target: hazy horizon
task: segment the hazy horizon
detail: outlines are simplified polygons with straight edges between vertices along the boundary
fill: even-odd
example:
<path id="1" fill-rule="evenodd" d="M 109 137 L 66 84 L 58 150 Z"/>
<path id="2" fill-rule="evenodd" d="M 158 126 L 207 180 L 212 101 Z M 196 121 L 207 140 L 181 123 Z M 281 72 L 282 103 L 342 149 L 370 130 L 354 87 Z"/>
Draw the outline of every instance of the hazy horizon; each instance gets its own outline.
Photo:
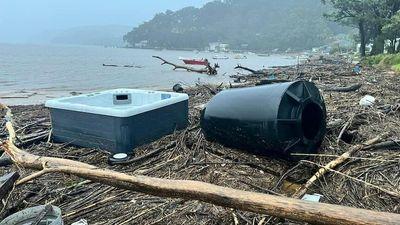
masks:
<path id="1" fill-rule="evenodd" d="M 24 43 L 37 42 L 36 38 L 40 38 L 53 31 L 61 31 L 80 27 L 91 26 L 104 26 L 113 25 L 135 27 L 146 21 L 150 20 L 157 13 L 169 10 L 175 11 L 188 6 L 200 7 L 212 0 L 177 0 L 173 1 L 151 0 L 144 2 L 131 1 L 127 0 L 111 1 L 85 0 L 87 1 L 73 0 L 60 0 L 56 1 L 48 0 L 38 0 L 34 1 L 22 0 L 0 0 L 0 28 L 1 32 L 0 39 L 0 43 Z"/>

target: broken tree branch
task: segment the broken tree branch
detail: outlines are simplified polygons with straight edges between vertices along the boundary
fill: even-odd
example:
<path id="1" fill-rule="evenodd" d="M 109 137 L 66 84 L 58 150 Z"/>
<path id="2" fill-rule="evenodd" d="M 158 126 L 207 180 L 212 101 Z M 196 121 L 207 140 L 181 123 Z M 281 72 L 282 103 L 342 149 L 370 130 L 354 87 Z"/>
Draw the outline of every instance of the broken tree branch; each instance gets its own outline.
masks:
<path id="1" fill-rule="evenodd" d="M 162 61 L 161 65 L 168 64 L 166 65 L 170 65 L 174 67 L 173 70 L 179 69 L 183 69 L 189 72 L 205 73 L 209 75 L 215 75 L 217 74 L 217 70 L 215 69 L 219 68 L 218 64 L 215 64 L 213 68 L 210 64 L 209 62 L 204 69 L 198 69 L 186 66 L 178 65 L 170 62 L 166 60 L 159 56 L 153 56 L 151 57 L 156 58 Z"/>
<path id="2" fill-rule="evenodd" d="M 238 65 L 233 69 L 240 69 L 251 72 L 252 74 L 257 75 L 268 75 L 268 73 L 262 70 L 254 70 L 250 68 L 241 66 L 242 65 Z"/>

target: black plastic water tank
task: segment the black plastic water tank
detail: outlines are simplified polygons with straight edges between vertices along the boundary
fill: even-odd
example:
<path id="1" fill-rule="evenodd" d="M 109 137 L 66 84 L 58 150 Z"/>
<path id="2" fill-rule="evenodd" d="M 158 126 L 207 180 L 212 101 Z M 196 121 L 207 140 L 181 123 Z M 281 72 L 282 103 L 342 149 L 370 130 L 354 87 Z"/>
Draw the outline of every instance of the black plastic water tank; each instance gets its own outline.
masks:
<path id="1" fill-rule="evenodd" d="M 292 156 L 291 153 L 317 153 L 326 131 L 326 110 L 324 101 L 317 88 L 314 84 L 306 81 L 296 81 L 246 88 L 234 89 L 223 91 L 218 94 L 211 99 L 202 112 L 201 119 L 201 127 L 207 140 L 212 141 L 216 141 L 226 146 L 242 149 L 253 153 L 271 156 L 277 156 L 289 160 L 298 160 L 305 157 Z"/>

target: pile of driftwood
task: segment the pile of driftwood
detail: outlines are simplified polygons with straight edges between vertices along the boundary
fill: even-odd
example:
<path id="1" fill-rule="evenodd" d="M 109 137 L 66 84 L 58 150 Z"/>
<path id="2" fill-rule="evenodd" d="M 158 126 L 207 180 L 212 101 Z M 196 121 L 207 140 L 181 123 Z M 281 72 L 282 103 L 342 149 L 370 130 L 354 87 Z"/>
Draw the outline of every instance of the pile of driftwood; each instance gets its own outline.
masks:
<path id="1" fill-rule="evenodd" d="M 319 154 L 297 163 L 290 163 L 275 159 L 253 155 L 206 141 L 199 127 L 199 110 L 214 94 L 233 85 L 201 85 L 183 90 L 190 95 L 190 126 L 186 129 L 136 149 L 136 160 L 127 165 L 108 166 L 107 162 L 108 153 L 97 150 L 53 143 L 46 138 L 38 138 L 41 131 L 50 132 L 48 111 L 41 106 L 24 106 L 12 107 L 12 123 L 17 136 L 2 145 L 18 164 L 4 168 L 3 172 L 19 171 L 22 179 L 4 202 L 1 217 L 29 206 L 50 203 L 61 207 L 67 224 L 83 218 L 94 224 L 164 224 L 169 223 L 206 224 L 283 224 L 289 220 L 323 224 L 398 224 L 400 208 L 400 174 L 399 137 L 399 77 L 389 71 L 364 68 L 362 76 L 350 76 L 351 65 L 320 62 L 313 62 L 300 68 L 293 67 L 279 68 L 278 78 L 290 80 L 300 78 L 314 81 L 322 91 L 327 105 L 329 130 Z M 321 202 L 354 208 L 346 208 L 296 200 L 306 192 L 322 194 Z M 377 97 L 376 105 L 368 108 L 360 107 L 358 101 L 367 94 Z M 27 145 L 17 139 L 30 134 L 39 139 Z M 240 84 L 244 86 L 254 85 L 268 75 L 262 75 L 253 81 Z M 10 126 L 0 132 L 4 141 L 9 137 Z M 364 211 L 356 208 L 370 209 L 375 211 Z M 3 126 L 10 117 L 4 117 Z M 17 149 L 10 141 L 16 142 Z"/>

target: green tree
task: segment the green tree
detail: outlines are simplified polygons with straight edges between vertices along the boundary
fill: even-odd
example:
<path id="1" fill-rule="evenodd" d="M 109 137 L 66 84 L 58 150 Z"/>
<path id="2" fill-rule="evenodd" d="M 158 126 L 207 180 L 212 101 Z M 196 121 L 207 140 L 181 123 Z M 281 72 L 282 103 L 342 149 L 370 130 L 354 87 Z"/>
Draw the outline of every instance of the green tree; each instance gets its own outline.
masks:
<path id="1" fill-rule="evenodd" d="M 360 44 L 361 44 L 360 52 L 362 56 L 365 56 L 365 46 L 369 41 L 373 41 L 374 45 L 371 54 L 378 54 L 383 52 L 385 39 L 382 33 L 382 29 L 384 25 L 400 8 L 400 0 L 322 0 L 323 3 L 331 5 L 335 10 L 325 15 L 329 18 L 346 25 L 357 27 L 359 31 Z"/>
<path id="2" fill-rule="evenodd" d="M 388 23 L 395 14 L 399 11 L 400 7 L 400 0 L 381 0 L 376 2 L 371 6 L 373 10 L 372 11 L 373 13 L 369 20 L 373 21 L 370 23 L 373 24 L 373 29 L 371 35 L 374 45 L 371 54 L 375 55 L 383 53 L 386 38 L 382 30 L 385 24 Z"/>
<path id="3" fill-rule="evenodd" d="M 383 26 L 382 31 L 383 36 L 387 39 L 390 40 L 390 45 L 389 52 L 392 53 L 399 52 L 400 48 L 399 47 L 396 52 L 396 40 L 400 37 L 400 12 L 398 12 Z"/>
<path id="4" fill-rule="evenodd" d="M 219 42 L 229 44 L 230 49 L 236 49 L 261 52 L 276 49 L 285 50 L 289 48 L 296 50 L 302 50 L 327 44 L 332 36 L 341 32 L 348 32 L 343 27 L 326 20 L 322 16 L 327 7 L 318 0 L 245 0 L 217 0 L 208 3 L 201 8 L 188 7 L 177 11 L 157 14 L 153 19 L 135 28 L 124 36 L 124 40 L 132 45 L 146 39 L 150 47 L 171 48 L 177 49 L 190 48 L 203 49 L 211 42 Z"/>
<path id="5" fill-rule="evenodd" d="M 348 26 L 352 26 L 358 28 L 361 47 L 360 48 L 360 54 L 365 57 L 366 53 L 366 45 L 369 39 L 370 39 L 368 30 L 371 28 L 371 3 L 375 0 L 322 0 L 323 4 L 328 4 L 332 6 L 334 10 L 330 12 L 325 14 L 326 17 L 336 22 L 339 22 L 343 24 Z"/>

